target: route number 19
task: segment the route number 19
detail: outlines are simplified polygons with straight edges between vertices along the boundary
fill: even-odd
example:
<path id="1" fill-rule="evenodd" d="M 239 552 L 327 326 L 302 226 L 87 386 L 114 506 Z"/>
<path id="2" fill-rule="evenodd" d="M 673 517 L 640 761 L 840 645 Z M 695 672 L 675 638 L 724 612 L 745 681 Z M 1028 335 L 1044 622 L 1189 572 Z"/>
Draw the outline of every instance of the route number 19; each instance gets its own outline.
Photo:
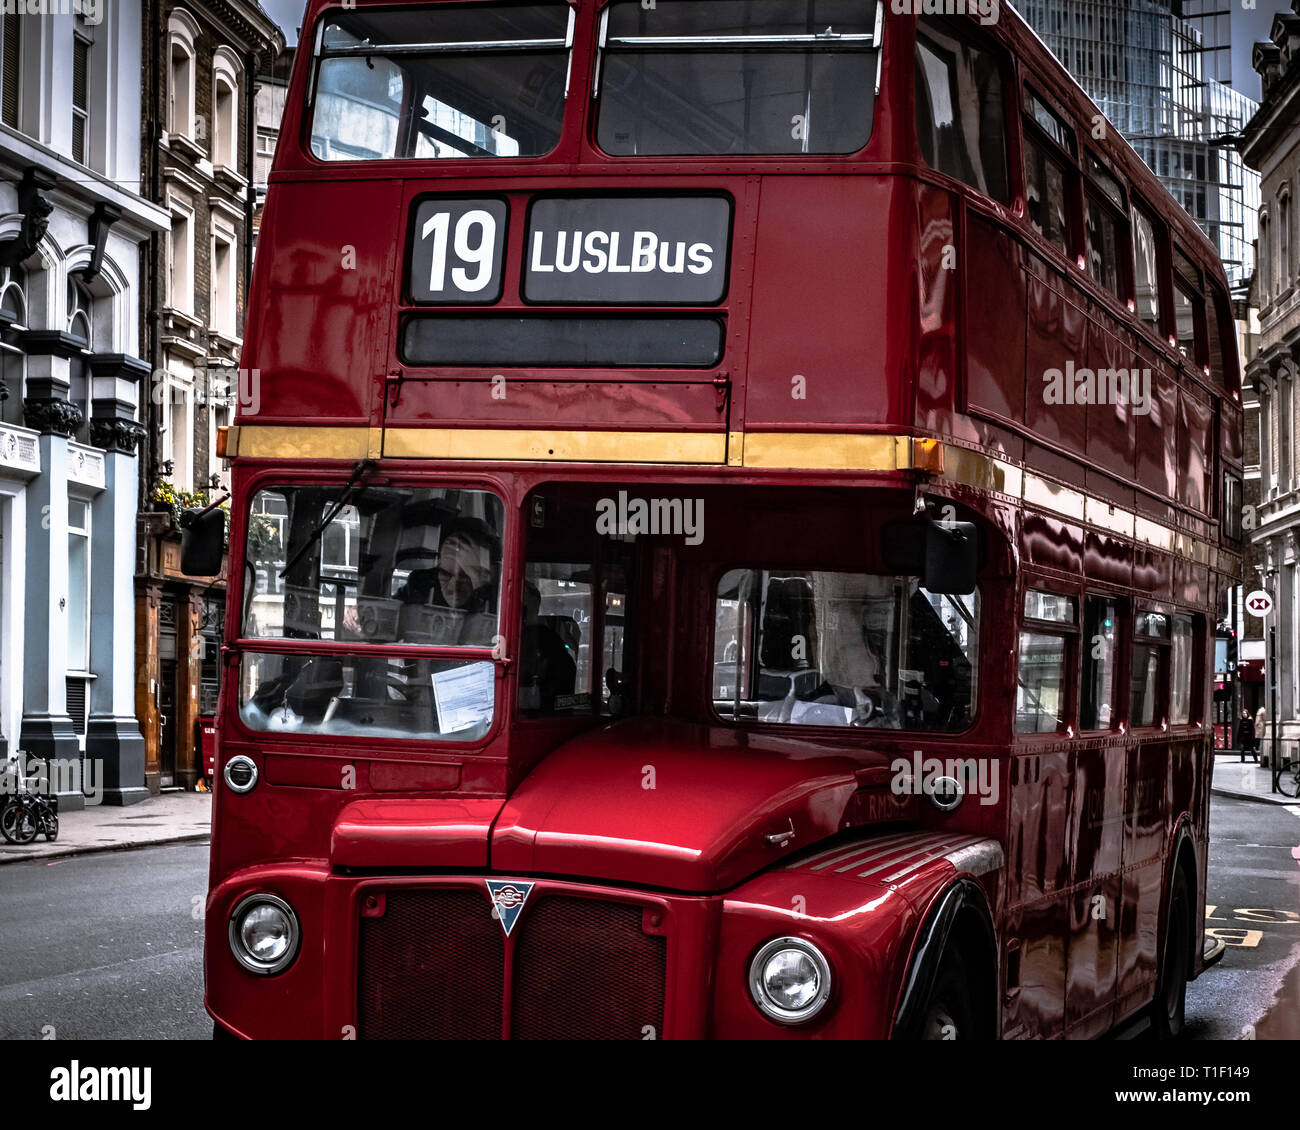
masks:
<path id="1" fill-rule="evenodd" d="M 408 279 L 413 300 L 422 303 L 491 303 L 499 299 L 507 207 L 503 201 L 425 200 L 417 210 Z"/>

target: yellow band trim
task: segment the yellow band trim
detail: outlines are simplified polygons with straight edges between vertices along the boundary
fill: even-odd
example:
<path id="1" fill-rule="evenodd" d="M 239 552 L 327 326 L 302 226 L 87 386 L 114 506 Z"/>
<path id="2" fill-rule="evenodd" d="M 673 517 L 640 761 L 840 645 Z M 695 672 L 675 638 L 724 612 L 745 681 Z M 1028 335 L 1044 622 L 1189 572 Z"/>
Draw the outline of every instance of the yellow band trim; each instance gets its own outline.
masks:
<path id="1" fill-rule="evenodd" d="M 383 454 L 387 457 L 450 460 L 609 462 L 676 464 L 721 464 L 727 461 L 727 437 L 726 433 L 672 432 L 539 431 L 535 430 L 391 428 L 385 432 Z"/>

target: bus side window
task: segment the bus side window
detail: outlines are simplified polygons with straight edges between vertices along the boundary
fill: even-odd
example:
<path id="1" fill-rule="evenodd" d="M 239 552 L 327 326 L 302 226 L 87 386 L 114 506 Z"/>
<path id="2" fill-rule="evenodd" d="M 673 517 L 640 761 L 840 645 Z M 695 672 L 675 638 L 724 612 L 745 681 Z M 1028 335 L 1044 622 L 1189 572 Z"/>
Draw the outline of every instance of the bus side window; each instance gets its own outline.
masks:
<path id="1" fill-rule="evenodd" d="M 1223 388 L 1231 392 L 1237 390 L 1239 379 L 1235 364 L 1230 364 L 1224 346 L 1233 338 L 1225 336 L 1225 327 L 1232 327 L 1232 320 L 1226 301 L 1217 285 L 1211 283 L 1206 290 L 1206 319 L 1208 352 L 1207 361 L 1208 374 L 1213 386 Z"/>
<path id="2" fill-rule="evenodd" d="M 1078 241 L 1072 237 L 1070 226 L 1071 207 L 1069 203 L 1078 174 L 1074 166 L 1077 149 L 1073 129 L 1051 110 L 1031 91 L 1026 90 L 1026 113 L 1024 117 L 1024 153 L 1027 214 L 1034 229 L 1068 257 Z"/>
<path id="3" fill-rule="evenodd" d="M 1088 186 L 1085 196 L 1085 227 L 1087 259 L 1092 276 L 1121 302 L 1127 302 L 1130 293 L 1127 269 L 1127 227 L 1124 190 L 1119 183 L 1090 153 Z"/>
<path id="4" fill-rule="evenodd" d="M 1201 296 L 1201 271 L 1181 248 L 1175 248 L 1174 263 L 1174 305 L 1177 348 L 1190 364 L 1199 367 L 1206 355 L 1204 302 Z"/>
<path id="5" fill-rule="evenodd" d="M 1170 666 L 1171 670 L 1170 713 L 1170 724 L 1187 724 L 1191 719 L 1195 697 L 1195 687 L 1199 685 L 1199 679 L 1195 678 L 1193 670 L 1196 636 L 1195 627 L 1192 616 L 1178 615 L 1173 620 Z"/>
<path id="6" fill-rule="evenodd" d="M 1083 675 L 1080 720 L 1080 731 L 1110 730 L 1118 723 L 1119 712 L 1116 708 L 1117 639 L 1119 634 L 1120 606 L 1117 598 L 1090 595 L 1085 598 L 1085 622 L 1083 644 Z"/>
<path id="7" fill-rule="evenodd" d="M 1166 703 L 1169 679 L 1170 617 L 1164 613 L 1140 612 L 1135 617 L 1135 638 L 1130 683 L 1130 726 L 1134 728 L 1152 727 L 1160 724 Z"/>
<path id="8" fill-rule="evenodd" d="M 1075 598 L 1032 589 L 1025 592 L 1024 618 L 1028 622 L 1020 633 L 1017 685 L 1016 733 L 1047 733 L 1065 731 L 1070 723 L 1069 681 L 1071 639 L 1077 638 L 1077 607 Z"/>
<path id="9" fill-rule="evenodd" d="M 1138 318 L 1159 335 L 1161 322 L 1160 312 L 1161 308 L 1158 237 L 1156 223 L 1145 210 L 1135 204 L 1131 210 L 1135 274 L 1135 295 Z"/>
<path id="10" fill-rule="evenodd" d="M 916 62 L 916 111 L 918 139 L 923 157 L 930 167 L 966 183 L 985 195 L 1004 203 L 1009 199 L 1003 96 L 1003 70 L 995 54 L 957 40 L 928 19 L 918 31 Z"/>

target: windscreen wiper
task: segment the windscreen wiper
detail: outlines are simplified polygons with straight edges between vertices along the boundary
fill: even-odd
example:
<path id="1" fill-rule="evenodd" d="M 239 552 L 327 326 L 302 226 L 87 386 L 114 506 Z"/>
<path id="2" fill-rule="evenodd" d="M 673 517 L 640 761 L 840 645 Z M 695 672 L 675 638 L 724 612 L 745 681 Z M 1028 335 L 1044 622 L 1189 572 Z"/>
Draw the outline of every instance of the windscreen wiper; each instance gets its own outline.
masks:
<path id="1" fill-rule="evenodd" d="M 287 574 L 309 550 L 318 543 L 325 530 L 350 501 L 358 489 L 362 478 L 376 468 L 376 461 L 368 459 L 357 463 L 349 480 L 327 513 L 314 528 L 309 536 L 280 572 L 279 576 L 282 580 Z"/>

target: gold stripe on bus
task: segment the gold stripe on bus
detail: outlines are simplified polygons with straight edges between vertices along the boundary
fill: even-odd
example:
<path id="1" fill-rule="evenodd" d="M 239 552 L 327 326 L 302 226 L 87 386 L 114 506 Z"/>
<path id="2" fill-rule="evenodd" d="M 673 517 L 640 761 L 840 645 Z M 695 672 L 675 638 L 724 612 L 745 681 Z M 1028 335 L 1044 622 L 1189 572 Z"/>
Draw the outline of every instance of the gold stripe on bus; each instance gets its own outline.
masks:
<path id="1" fill-rule="evenodd" d="M 1079 492 L 1027 471 L 1024 477 L 1024 487 L 1022 496 L 1025 502 L 1040 506 L 1079 521 L 1085 521 L 1085 495 Z"/>
<path id="2" fill-rule="evenodd" d="M 726 433 L 674 432 L 539 431 L 535 430 L 476 429 L 389 428 L 385 431 L 383 455 L 392 458 L 500 461 L 613 462 L 671 464 L 723 464 L 727 456 L 727 437 Z"/>
<path id="3" fill-rule="evenodd" d="M 1134 534 L 1135 517 L 1133 513 L 1096 498 L 1087 497 L 1085 519 L 1090 524 L 1125 536 L 1132 539 Z"/>
<path id="4" fill-rule="evenodd" d="M 334 427 L 239 425 L 230 427 L 227 442 L 228 457 L 259 459 L 333 459 L 354 461 L 377 456 L 380 430 L 367 427 Z"/>
<path id="5" fill-rule="evenodd" d="M 912 437 L 874 434 L 786 433 L 745 432 L 743 442 L 743 467 L 759 469 L 878 471 L 906 470 L 913 466 Z M 943 449 L 937 441 L 929 441 L 931 451 Z"/>

